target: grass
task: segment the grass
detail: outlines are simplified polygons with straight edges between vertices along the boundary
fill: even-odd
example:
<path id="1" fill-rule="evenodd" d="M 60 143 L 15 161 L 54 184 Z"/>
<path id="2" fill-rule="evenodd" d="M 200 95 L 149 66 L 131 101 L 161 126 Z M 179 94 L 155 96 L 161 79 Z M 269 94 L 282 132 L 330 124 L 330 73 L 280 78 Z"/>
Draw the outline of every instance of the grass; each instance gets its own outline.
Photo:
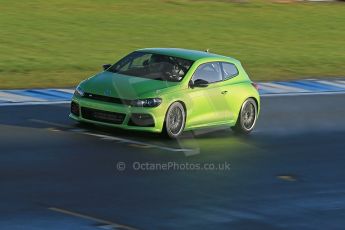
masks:
<path id="1" fill-rule="evenodd" d="M 232 56 L 242 61 L 252 79 L 258 81 L 295 79 L 300 78 L 345 76 L 345 3 L 302 3 L 282 4 L 265 1 L 250 1 L 250 3 L 236 3 L 226 0 L 218 1 L 196 0 L 98 0 L 40 0 L 22 1 L 0 0 L 0 88 L 59 87 L 75 86 L 79 81 L 101 70 L 102 63 L 112 63 L 134 49 L 145 47 L 178 47 L 202 50 L 210 48 L 212 52 Z"/>

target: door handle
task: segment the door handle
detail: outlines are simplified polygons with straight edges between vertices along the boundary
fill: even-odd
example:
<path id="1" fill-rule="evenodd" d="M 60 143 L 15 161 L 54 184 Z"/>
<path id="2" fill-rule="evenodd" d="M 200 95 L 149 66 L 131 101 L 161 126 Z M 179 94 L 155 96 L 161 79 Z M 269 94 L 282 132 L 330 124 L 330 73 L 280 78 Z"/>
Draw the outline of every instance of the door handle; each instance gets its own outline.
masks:
<path id="1" fill-rule="evenodd" d="M 222 91 L 221 94 L 225 95 L 226 94 L 229 92 L 225 90 L 226 91 Z"/>

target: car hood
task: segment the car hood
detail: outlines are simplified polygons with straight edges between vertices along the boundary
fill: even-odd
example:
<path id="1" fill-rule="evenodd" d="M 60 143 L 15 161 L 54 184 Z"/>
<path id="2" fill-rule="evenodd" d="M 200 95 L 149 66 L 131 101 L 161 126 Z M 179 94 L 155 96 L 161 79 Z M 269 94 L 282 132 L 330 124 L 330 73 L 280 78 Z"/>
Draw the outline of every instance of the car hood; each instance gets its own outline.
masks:
<path id="1" fill-rule="evenodd" d="M 147 97 L 154 97 L 160 94 L 161 90 L 165 89 L 169 87 L 175 86 L 179 83 L 174 82 L 170 82 L 157 80 L 153 80 L 144 78 L 129 76 L 105 71 L 90 78 L 82 83 L 81 87 L 85 92 L 90 93 L 106 96 L 125 99 L 135 99 L 139 98 L 143 95 L 150 95 Z"/>

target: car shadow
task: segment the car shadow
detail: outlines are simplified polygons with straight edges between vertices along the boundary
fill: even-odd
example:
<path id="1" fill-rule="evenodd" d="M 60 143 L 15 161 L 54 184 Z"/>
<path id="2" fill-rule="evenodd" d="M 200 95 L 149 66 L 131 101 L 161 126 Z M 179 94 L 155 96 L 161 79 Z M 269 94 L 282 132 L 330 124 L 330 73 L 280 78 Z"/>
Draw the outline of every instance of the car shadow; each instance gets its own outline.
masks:
<path id="1" fill-rule="evenodd" d="M 215 151 L 220 148 L 234 148 L 234 146 L 238 146 L 241 141 L 242 137 L 234 134 L 229 127 L 217 127 L 184 132 L 178 139 L 170 139 L 158 133 L 154 133 L 139 131 L 134 131 L 99 125 L 79 123 L 74 121 L 68 117 L 69 113 L 69 107 L 68 103 L 63 105 L 47 105 L 25 106 L 12 106 L 0 108 L 0 125 L 13 126 L 60 131 L 84 134 L 92 134 L 92 136 L 101 135 L 118 139 L 126 140 L 128 142 L 137 143 L 141 145 L 156 145 L 165 148 L 165 147 L 172 148 L 177 151 L 184 149 L 191 149 L 196 150 L 193 152 L 200 152 L 201 149 L 212 149 Z"/>

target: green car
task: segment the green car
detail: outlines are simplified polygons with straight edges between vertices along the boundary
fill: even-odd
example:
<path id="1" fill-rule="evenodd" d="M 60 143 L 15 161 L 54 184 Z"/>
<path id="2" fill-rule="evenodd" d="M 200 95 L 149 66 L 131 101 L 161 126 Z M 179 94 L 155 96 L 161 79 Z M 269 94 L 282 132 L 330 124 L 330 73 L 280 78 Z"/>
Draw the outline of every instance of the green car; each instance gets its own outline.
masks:
<path id="1" fill-rule="evenodd" d="M 238 60 L 231 58 L 206 52 L 173 48 L 150 48 L 135 51 L 126 56 L 113 65 L 109 64 L 103 65 L 104 71 L 93 76 L 79 84 L 72 99 L 70 117 L 78 121 L 111 126 L 131 130 L 136 130 L 154 132 L 161 132 L 172 138 L 176 138 L 185 130 L 191 130 L 204 127 L 217 126 L 229 126 L 237 133 L 248 134 L 253 130 L 260 110 L 260 100 L 257 85 L 251 81 Z"/>

